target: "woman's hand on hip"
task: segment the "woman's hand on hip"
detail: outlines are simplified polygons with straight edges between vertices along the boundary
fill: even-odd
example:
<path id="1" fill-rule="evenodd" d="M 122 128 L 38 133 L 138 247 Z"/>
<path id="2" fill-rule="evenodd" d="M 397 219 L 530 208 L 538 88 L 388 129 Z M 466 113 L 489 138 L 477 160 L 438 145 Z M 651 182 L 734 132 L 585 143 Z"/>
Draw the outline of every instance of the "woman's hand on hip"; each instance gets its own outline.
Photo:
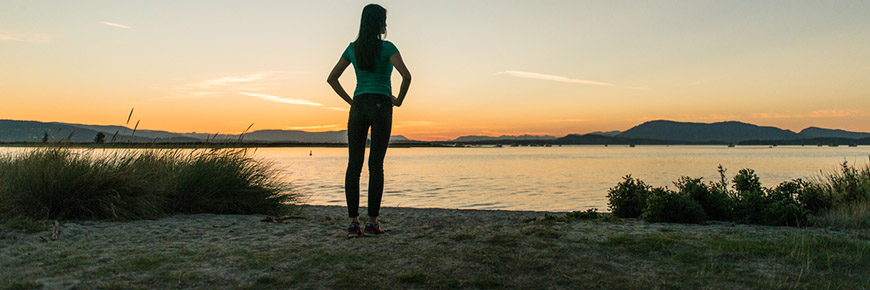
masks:
<path id="1" fill-rule="evenodd" d="M 390 97 L 391 99 L 392 104 L 397 107 L 401 106 L 401 103 L 396 96 L 391 95 Z"/>

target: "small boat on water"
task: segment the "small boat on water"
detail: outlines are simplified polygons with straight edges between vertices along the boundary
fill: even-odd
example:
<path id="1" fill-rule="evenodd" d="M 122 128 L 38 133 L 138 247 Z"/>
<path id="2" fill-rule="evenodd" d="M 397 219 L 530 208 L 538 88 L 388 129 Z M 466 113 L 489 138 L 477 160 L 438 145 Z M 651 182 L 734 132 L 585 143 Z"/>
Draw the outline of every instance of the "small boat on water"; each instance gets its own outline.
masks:
<path id="1" fill-rule="evenodd" d="M 858 145 L 856 144 L 849 144 L 848 147 L 858 147 Z"/>
<path id="2" fill-rule="evenodd" d="M 731 147 L 735 147 L 735 144 L 734 143 L 730 143 L 726 146 L 730 148 Z"/>
<path id="3" fill-rule="evenodd" d="M 495 148 L 501 148 L 504 146 L 501 144 L 497 144 L 496 143 Z"/>
<path id="4" fill-rule="evenodd" d="M 629 144 L 629 147 L 632 148 L 636 146 L 635 144 Z"/>
<path id="5" fill-rule="evenodd" d="M 828 147 L 837 147 L 840 145 L 832 143 L 828 145 L 830 146 Z"/>

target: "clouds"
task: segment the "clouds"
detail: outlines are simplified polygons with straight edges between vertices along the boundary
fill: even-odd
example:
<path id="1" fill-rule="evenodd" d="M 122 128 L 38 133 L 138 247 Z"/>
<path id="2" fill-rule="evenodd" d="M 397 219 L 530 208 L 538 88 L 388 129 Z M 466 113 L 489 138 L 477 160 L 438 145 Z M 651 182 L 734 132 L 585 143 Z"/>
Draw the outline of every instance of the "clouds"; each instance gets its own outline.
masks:
<path id="1" fill-rule="evenodd" d="M 322 107 L 326 109 L 342 111 L 346 111 L 346 109 L 333 107 L 327 107 L 322 104 L 314 102 L 308 100 L 298 99 L 283 98 L 278 96 L 263 94 L 240 92 L 238 94 L 255 97 L 265 100 L 275 102 L 288 104 L 309 106 Z"/>
<path id="2" fill-rule="evenodd" d="M 512 71 L 508 70 L 510 71 L 506 71 L 495 73 L 499 75 L 502 74 L 522 78 L 535 79 L 551 81 L 569 83 L 573 83 L 590 85 L 605 86 L 614 86 L 614 84 L 610 83 L 589 80 L 575 79 L 570 78 L 562 76 L 544 74 L 531 72 L 516 71 Z"/>
<path id="3" fill-rule="evenodd" d="M 611 83 L 591 80 L 575 79 L 563 76 L 553 75 L 531 72 L 517 71 L 509 70 L 507 71 L 497 72 L 496 75 L 506 75 L 520 78 L 533 79 L 557 82 L 601 86 L 613 87 L 617 85 Z M 644 86 L 621 86 L 622 88 L 627 89 L 641 91 L 653 91 L 654 89 Z"/>
<path id="4" fill-rule="evenodd" d="M 283 128 L 286 130 L 301 130 L 305 131 L 314 130 L 319 130 L 339 127 L 339 125 L 321 125 L 317 126 L 307 126 L 293 127 L 289 127 Z"/>
<path id="5" fill-rule="evenodd" d="M 858 111 L 859 110 L 819 110 L 802 114 L 765 113 L 758 113 L 751 116 L 752 118 L 761 119 L 781 119 L 804 118 L 830 118 L 853 117 L 857 117 L 870 116 L 870 113 Z"/>
<path id="6" fill-rule="evenodd" d="M 102 21 L 98 23 L 100 23 L 104 25 L 118 28 L 127 29 L 131 29 L 131 27 L 126 25 L 109 22 Z"/>
<path id="7" fill-rule="evenodd" d="M 24 33 L 26 34 L 18 33 L 0 33 L 0 41 L 11 41 L 33 43 L 49 43 L 53 41 L 53 37 L 51 35 L 40 33 Z"/>
<path id="8" fill-rule="evenodd" d="M 318 103 L 306 100 L 298 99 L 292 99 L 269 95 L 252 93 L 239 92 L 238 94 L 255 97 L 257 97 L 264 100 L 281 103 L 300 105 L 315 106 L 323 106 L 323 104 Z"/>

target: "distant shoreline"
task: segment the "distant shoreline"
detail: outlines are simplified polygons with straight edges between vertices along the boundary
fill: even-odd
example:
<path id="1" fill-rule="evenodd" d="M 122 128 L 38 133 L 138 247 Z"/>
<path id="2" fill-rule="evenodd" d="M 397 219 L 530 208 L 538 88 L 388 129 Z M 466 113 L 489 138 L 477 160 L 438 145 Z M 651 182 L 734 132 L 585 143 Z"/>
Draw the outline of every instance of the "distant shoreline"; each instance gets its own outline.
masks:
<path id="1" fill-rule="evenodd" d="M 651 142 L 591 142 L 587 143 L 577 142 L 561 142 L 554 140 L 511 140 L 459 142 L 451 141 L 413 142 L 390 143 L 390 148 L 430 147 L 439 148 L 488 146 L 521 147 L 568 146 L 575 145 L 622 146 L 642 145 L 647 146 L 785 146 L 817 147 L 862 146 L 870 146 L 870 140 L 839 138 L 816 138 L 812 139 L 788 140 L 752 140 L 733 143 L 716 141 L 704 142 L 684 142 L 661 140 L 647 140 Z M 0 147 L 62 147 L 108 149 L 171 148 L 261 148 L 293 148 L 298 147 L 337 148 L 346 147 L 347 143 L 318 143 L 296 142 L 267 142 L 215 143 L 198 142 L 188 143 L 168 142 L 134 143 L 122 142 L 116 143 L 98 144 L 91 142 L 52 142 L 48 143 L 34 142 L 0 142 Z"/>

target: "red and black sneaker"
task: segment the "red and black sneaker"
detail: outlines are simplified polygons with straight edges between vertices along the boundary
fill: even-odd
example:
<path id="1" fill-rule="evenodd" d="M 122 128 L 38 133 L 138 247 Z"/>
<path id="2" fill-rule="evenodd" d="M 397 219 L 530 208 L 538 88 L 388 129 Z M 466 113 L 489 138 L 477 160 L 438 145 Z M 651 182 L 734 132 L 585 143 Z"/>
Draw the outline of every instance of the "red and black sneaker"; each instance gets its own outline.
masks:
<path id="1" fill-rule="evenodd" d="M 377 235 L 383 234 L 386 232 L 384 230 L 380 229 L 379 224 L 375 224 L 368 222 L 365 225 L 364 233 L 368 234 L 372 234 Z"/>
<path id="2" fill-rule="evenodd" d="M 358 237 L 362 236 L 362 231 L 360 230 L 360 226 L 358 222 L 353 222 L 348 226 L 347 231 L 347 238 L 349 239 Z"/>

